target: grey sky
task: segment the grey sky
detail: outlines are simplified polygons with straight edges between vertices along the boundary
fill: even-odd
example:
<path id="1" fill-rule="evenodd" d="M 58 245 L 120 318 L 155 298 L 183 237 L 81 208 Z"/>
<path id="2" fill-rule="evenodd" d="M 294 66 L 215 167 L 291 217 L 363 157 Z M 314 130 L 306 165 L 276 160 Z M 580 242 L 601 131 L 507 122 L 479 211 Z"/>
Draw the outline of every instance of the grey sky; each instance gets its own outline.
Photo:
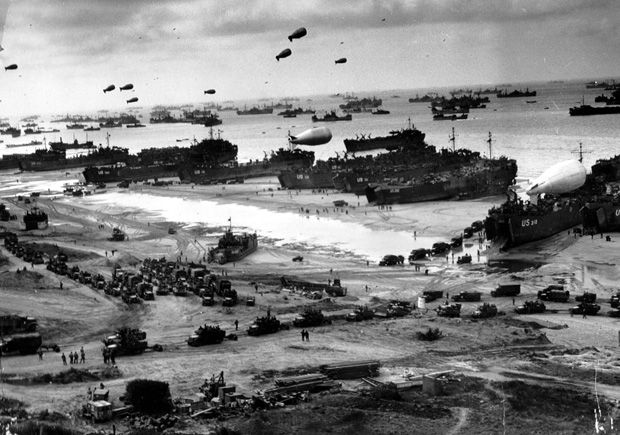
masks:
<path id="1" fill-rule="evenodd" d="M 202 89 L 217 88 L 214 100 L 271 97 L 354 91 L 562 79 L 617 76 L 620 53 L 620 7 L 612 0 L 515 1 L 505 0 L 315 1 L 139 0 L 21 0 L 10 3 L 0 55 L 3 64 L 18 63 L 19 70 L 4 72 L 0 91 L 0 114 L 71 111 L 122 108 L 126 94 L 102 94 L 102 89 L 109 84 L 134 83 L 141 105 L 203 101 Z M 286 36 L 300 25 L 308 28 L 308 36 L 290 43 Z M 288 46 L 294 54 L 276 63 L 275 55 Z M 335 66 L 334 59 L 347 56 L 348 64 Z"/>

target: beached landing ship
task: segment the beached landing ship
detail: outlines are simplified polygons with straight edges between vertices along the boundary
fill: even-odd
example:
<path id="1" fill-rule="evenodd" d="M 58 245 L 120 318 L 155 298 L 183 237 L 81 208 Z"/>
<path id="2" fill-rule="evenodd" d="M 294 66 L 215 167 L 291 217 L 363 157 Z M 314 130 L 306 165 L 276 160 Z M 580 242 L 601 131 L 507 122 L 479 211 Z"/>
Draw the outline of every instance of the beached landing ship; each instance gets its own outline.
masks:
<path id="1" fill-rule="evenodd" d="M 372 138 L 370 136 L 353 139 L 343 139 L 347 152 L 353 152 L 366 151 L 376 149 L 381 149 L 394 150 L 402 147 L 423 145 L 426 134 L 414 128 L 409 118 L 407 128 L 399 130 L 394 130 L 389 132 L 389 136 L 384 136 Z"/>
<path id="2" fill-rule="evenodd" d="M 37 150 L 32 154 L 22 155 L 18 160 L 19 166 L 22 171 L 39 171 L 62 170 L 74 168 L 85 167 L 92 165 L 101 165 L 114 164 L 120 162 L 126 162 L 129 156 L 127 149 L 115 147 L 99 147 L 86 154 L 78 155 L 67 159 L 65 151 L 42 150 Z"/>
<path id="3" fill-rule="evenodd" d="M 209 250 L 208 255 L 208 261 L 223 264 L 238 261 L 256 251 L 258 246 L 257 235 L 255 234 L 250 234 L 234 235 L 230 226 L 219 240 L 217 247 Z"/>
<path id="4" fill-rule="evenodd" d="M 513 183 L 517 172 L 517 166 L 514 160 L 510 160 L 504 157 L 497 159 L 489 159 L 480 157 L 478 153 L 472 153 L 471 158 L 451 167 L 447 166 L 441 171 L 434 171 L 421 177 L 413 177 L 405 184 L 388 184 L 376 185 L 370 184 L 366 187 L 365 192 L 368 202 L 380 205 L 400 203 L 408 203 L 456 198 L 461 199 L 467 199 L 500 194 L 506 191 L 507 187 Z"/>
<path id="5" fill-rule="evenodd" d="M 236 180 L 240 181 L 249 178 L 278 175 L 282 170 L 295 170 L 311 167 L 314 161 L 314 152 L 296 149 L 290 150 L 281 148 L 276 151 L 272 151 L 270 155 L 261 160 L 252 161 L 240 164 L 236 160 L 218 164 L 201 163 L 195 164 L 190 162 L 180 164 L 178 168 L 178 176 L 182 182 L 190 182 L 198 184 L 210 184 L 230 180 Z"/>
<path id="6" fill-rule="evenodd" d="M 504 204 L 489 210 L 489 214 L 485 221 L 485 228 L 487 239 L 491 241 L 501 249 L 506 249 L 534 241 L 543 239 L 584 223 L 582 212 L 584 205 L 596 198 L 604 191 L 606 185 L 594 176 L 585 174 L 585 169 L 580 162 L 574 160 L 558 163 L 550 168 L 534 181 L 533 186 L 527 193 L 533 198 L 531 202 L 520 199 L 514 191 L 509 190 L 508 199 Z M 544 197 L 538 196 L 544 192 Z M 615 179 L 606 181 L 619 181 Z"/>
<path id="7" fill-rule="evenodd" d="M 126 180 L 143 181 L 151 179 L 177 177 L 180 164 L 187 165 L 209 165 L 220 164 L 235 159 L 238 151 L 237 146 L 223 139 L 213 137 L 212 132 L 210 137 L 187 148 L 173 147 L 144 149 L 140 151 L 137 156 L 131 156 L 124 165 L 104 166 L 96 166 L 88 167 L 83 173 L 86 182 L 93 183 L 99 183 L 118 182 Z"/>

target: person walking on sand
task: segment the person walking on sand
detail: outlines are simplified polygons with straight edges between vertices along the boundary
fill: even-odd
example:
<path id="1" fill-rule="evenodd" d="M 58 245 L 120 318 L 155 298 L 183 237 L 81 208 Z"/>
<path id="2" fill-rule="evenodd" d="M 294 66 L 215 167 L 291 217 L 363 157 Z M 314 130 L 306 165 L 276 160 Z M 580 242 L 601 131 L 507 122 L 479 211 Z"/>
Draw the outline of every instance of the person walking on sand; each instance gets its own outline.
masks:
<path id="1" fill-rule="evenodd" d="M 43 352 L 41 348 L 39 348 L 37 354 L 38 352 L 39 360 L 43 360 Z"/>
<path id="2" fill-rule="evenodd" d="M 81 347 L 80 352 L 81 360 L 80 358 L 80 363 L 85 363 L 85 352 L 83 347 Z"/>
<path id="3" fill-rule="evenodd" d="M 237 319 L 236 319 L 234 323 L 235 325 L 235 329 L 237 332 L 238 328 L 238 325 L 239 323 Z"/>
<path id="4" fill-rule="evenodd" d="M 67 365 L 67 360 L 66 356 L 63 352 L 61 356 L 61 359 L 63 363 L 63 365 Z"/>
<path id="5" fill-rule="evenodd" d="M 309 341 L 309 331 L 305 330 L 305 335 L 306 341 Z"/>
<path id="6" fill-rule="evenodd" d="M 305 341 L 305 331 L 306 330 L 302 329 L 301 334 L 302 342 Z"/>

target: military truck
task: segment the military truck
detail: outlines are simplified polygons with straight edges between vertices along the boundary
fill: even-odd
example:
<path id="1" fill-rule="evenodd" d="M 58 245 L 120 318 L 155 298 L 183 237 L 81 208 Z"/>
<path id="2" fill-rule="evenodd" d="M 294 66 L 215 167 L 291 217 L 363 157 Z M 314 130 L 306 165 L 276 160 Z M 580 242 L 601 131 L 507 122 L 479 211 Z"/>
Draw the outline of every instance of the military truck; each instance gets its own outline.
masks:
<path id="1" fill-rule="evenodd" d="M 134 355 L 143 353 L 148 346 L 146 338 L 146 332 L 135 328 L 124 327 L 118 329 L 115 334 L 109 336 L 102 340 L 106 348 L 114 352 L 116 356 L 125 355 Z"/>
<path id="2" fill-rule="evenodd" d="M 584 314 L 587 315 L 595 315 L 599 312 L 601 307 L 598 304 L 585 302 L 581 302 L 580 304 L 569 309 L 569 312 L 574 315 Z"/>
<path id="3" fill-rule="evenodd" d="M 426 303 L 427 302 L 431 302 L 435 300 L 443 298 L 443 291 L 441 290 L 425 290 L 427 291 L 423 291 L 422 295 L 424 298 Z"/>
<path id="4" fill-rule="evenodd" d="M 427 255 L 428 255 L 429 251 L 423 248 L 418 248 L 420 249 L 416 249 L 412 250 L 408 258 L 409 263 L 411 264 L 416 261 L 426 259 Z"/>
<path id="5" fill-rule="evenodd" d="M 253 322 L 248 329 L 248 335 L 253 336 L 257 336 L 267 334 L 275 333 L 283 329 L 289 329 L 288 326 L 284 325 L 274 316 L 271 316 L 268 312 L 267 316 L 259 317 Z"/>
<path id="6" fill-rule="evenodd" d="M 33 317 L 25 316 L 21 316 L 12 314 L 10 315 L 6 315 L 0 316 L 0 334 L 5 335 L 17 333 L 31 332 L 35 332 L 38 326 L 37 320 Z"/>
<path id="7" fill-rule="evenodd" d="M 500 284 L 496 289 L 491 291 L 491 297 L 512 297 L 517 296 L 520 292 L 520 284 Z"/>
<path id="8" fill-rule="evenodd" d="M 0 354 L 4 355 L 5 354 L 18 353 L 22 355 L 35 354 L 43 342 L 41 336 L 38 332 L 31 332 L 29 333 L 21 333 L 12 335 L 4 338 L 0 343 Z"/>
<path id="9" fill-rule="evenodd" d="M 470 264 L 472 261 L 472 257 L 470 254 L 466 254 L 457 258 L 457 264 Z"/>
<path id="10" fill-rule="evenodd" d="M 560 285 L 551 285 L 546 288 L 538 292 L 538 299 L 545 301 L 562 302 L 567 302 L 570 297 L 569 291 L 564 291 L 564 287 Z"/>
<path id="11" fill-rule="evenodd" d="M 498 310 L 495 304 L 485 303 L 481 305 L 473 312 L 472 317 L 477 319 L 494 317 L 498 314 Z"/>
<path id="12" fill-rule="evenodd" d="M 456 302 L 462 302 L 460 301 L 469 302 L 480 301 L 481 299 L 481 293 L 479 292 L 471 292 L 463 291 L 455 295 L 453 295 L 451 299 Z"/>
<path id="13" fill-rule="evenodd" d="M 583 294 L 575 297 L 575 301 L 580 302 L 591 303 L 595 303 L 597 298 L 597 294 L 595 293 L 584 292 Z"/>
<path id="14" fill-rule="evenodd" d="M 449 243 L 441 242 L 437 242 L 432 245 L 431 254 L 433 256 L 435 256 L 444 255 L 450 251 L 451 247 Z"/>
<path id="15" fill-rule="evenodd" d="M 515 308 L 515 312 L 518 314 L 530 314 L 543 313 L 546 311 L 546 307 L 544 303 L 540 301 L 536 300 L 537 301 L 526 301 L 521 305 Z"/>
<path id="16" fill-rule="evenodd" d="M 460 317 L 461 304 L 455 303 L 450 304 L 446 304 L 440 305 L 435 309 L 438 316 L 442 317 L 446 317 L 453 318 Z"/>
<path id="17" fill-rule="evenodd" d="M 194 331 L 194 334 L 189 337 L 187 341 L 188 345 L 196 347 L 204 345 L 219 344 L 224 340 L 225 335 L 225 331 L 218 326 L 213 326 L 205 324 Z"/>
<path id="18" fill-rule="evenodd" d="M 356 321 L 371 320 L 374 316 L 374 311 L 366 306 L 357 306 L 353 312 L 349 313 L 345 316 L 345 320 L 349 321 L 353 321 L 358 322 Z"/>
<path id="19" fill-rule="evenodd" d="M 293 321 L 293 325 L 296 327 L 311 327 L 320 326 L 326 324 L 331 324 L 331 320 L 330 320 L 323 315 L 322 311 L 311 307 L 308 307 L 297 317 Z"/>
<path id="20" fill-rule="evenodd" d="M 221 305 L 230 307 L 236 305 L 237 303 L 238 298 L 237 291 L 233 289 L 226 289 L 223 293 L 223 294 L 224 299 Z"/>
<path id="21" fill-rule="evenodd" d="M 136 293 L 131 291 L 126 290 L 121 292 L 121 297 L 124 302 L 128 304 L 139 304 L 141 301 Z"/>
<path id="22" fill-rule="evenodd" d="M 407 301 L 397 300 L 391 300 L 387 306 L 386 313 L 387 317 L 402 317 L 407 315 L 411 313 L 412 309 L 411 303 Z"/>
<path id="23" fill-rule="evenodd" d="M 403 265 L 404 263 L 404 257 L 401 255 L 392 255 L 388 254 L 390 255 L 385 255 L 379 262 L 379 266 L 388 266 Z"/>

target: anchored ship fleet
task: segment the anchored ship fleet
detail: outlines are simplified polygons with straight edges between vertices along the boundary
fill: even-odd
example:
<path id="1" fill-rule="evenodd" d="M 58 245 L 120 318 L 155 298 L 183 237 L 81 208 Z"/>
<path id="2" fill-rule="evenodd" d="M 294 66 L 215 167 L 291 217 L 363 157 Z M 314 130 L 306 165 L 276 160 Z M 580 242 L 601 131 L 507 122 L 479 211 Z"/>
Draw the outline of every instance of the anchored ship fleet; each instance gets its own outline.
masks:
<path id="1" fill-rule="evenodd" d="M 92 148 L 92 143 L 50 143 L 51 149 L 38 150 L 34 153 L 6 156 L 0 163 L 2 169 L 18 168 L 24 171 L 40 171 L 85 167 L 83 175 L 87 183 L 131 182 L 176 177 L 184 183 L 207 184 L 227 182 L 240 182 L 253 177 L 276 176 L 284 189 L 335 189 L 366 197 L 369 203 L 379 205 L 453 199 L 468 199 L 507 193 L 507 201 L 489 211 L 484 226 L 487 239 L 502 249 L 506 249 L 544 238 L 582 224 L 585 230 L 597 232 L 616 231 L 620 229 L 620 156 L 598 161 L 587 175 L 582 163 L 575 160 L 560 163 L 550 168 L 530 185 L 525 196 L 519 193 L 514 184 L 517 173 L 517 161 L 502 156 L 491 158 L 470 150 L 456 148 L 453 128 L 451 149 L 438 149 L 424 141 L 426 136 L 409 121 L 405 128 L 391 131 L 384 136 L 359 135 L 343 141 L 348 153 L 316 162 L 314 152 L 296 147 L 321 145 L 331 141 L 332 135 L 328 127 L 315 127 L 296 135 L 289 135 L 289 147 L 266 153 L 264 158 L 242 163 L 237 161 L 238 146 L 213 134 L 187 147 L 144 148 L 136 155 L 130 155 L 127 149 L 107 146 L 89 149 L 87 154 L 67 158 L 65 150 L 75 148 Z M 354 153 L 381 150 L 378 154 L 358 156 Z M 491 136 L 489 132 L 489 157 L 491 153 Z"/>

